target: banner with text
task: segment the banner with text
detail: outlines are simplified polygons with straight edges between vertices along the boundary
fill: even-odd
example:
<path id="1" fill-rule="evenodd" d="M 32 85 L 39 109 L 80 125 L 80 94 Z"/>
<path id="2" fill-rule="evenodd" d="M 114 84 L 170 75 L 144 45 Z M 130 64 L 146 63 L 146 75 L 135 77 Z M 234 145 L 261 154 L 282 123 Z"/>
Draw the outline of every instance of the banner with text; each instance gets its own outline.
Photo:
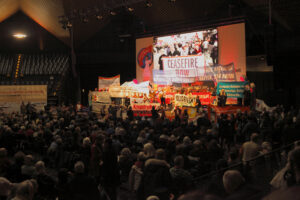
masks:
<path id="1" fill-rule="evenodd" d="M 4 110 L 5 112 L 20 111 L 20 105 L 23 101 L 26 105 L 29 101 L 36 109 L 37 110 L 43 110 L 45 105 L 47 104 L 47 85 L 16 85 L 12 86 L 0 86 L 0 108 Z"/>
<path id="2" fill-rule="evenodd" d="M 118 76 L 110 77 L 99 77 L 98 80 L 98 89 L 107 88 L 111 86 L 120 86 L 120 75 L 116 75 Z"/>
<path id="3" fill-rule="evenodd" d="M 175 106 L 185 106 L 192 107 L 196 106 L 196 100 L 197 96 L 192 95 L 190 96 L 183 94 L 176 94 L 175 97 Z"/>
<path id="4" fill-rule="evenodd" d="M 109 104 L 111 103 L 111 98 L 109 92 L 99 92 L 96 91 L 92 92 L 92 102 L 96 102 L 100 103 Z"/>
<path id="5" fill-rule="evenodd" d="M 193 83 L 201 81 L 205 81 L 224 82 L 233 82 L 237 81 L 235 69 L 233 63 L 226 65 L 207 66 L 203 67 L 198 66 L 198 61 L 196 66 L 195 63 L 198 56 L 191 56 L 191 60 L 194 60 L 192 65 L 191 62 L 192 61 L 180 60 L 180 57 L 170 58 L 163 58 L 163 59 L 167 66 L 165 70 L 161 70 L 153 69 L 153 80 L 155 84 L 164 85 L 172 85 L 176 83 Z M 185 69 L 181 67 L 187 67 Z M 190 58 L 189 57 L 184 59 Z"/>
<path id="6" fill-rule="evenodd" d="M 249 82 L 219 82 L 217 86 L 217 95 L 219 95 L 219 94 L 222 89 L 224 89 L 226 94 L 227 94 L 227 97 L 232 98 L 243 98 L 244 89 L 245 85 Z"/>

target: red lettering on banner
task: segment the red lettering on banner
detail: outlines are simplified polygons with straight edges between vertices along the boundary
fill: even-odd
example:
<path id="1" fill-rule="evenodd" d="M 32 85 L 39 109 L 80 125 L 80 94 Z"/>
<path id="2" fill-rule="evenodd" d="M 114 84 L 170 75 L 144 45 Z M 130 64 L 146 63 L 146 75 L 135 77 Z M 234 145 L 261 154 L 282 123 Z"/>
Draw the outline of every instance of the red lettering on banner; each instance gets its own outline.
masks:
<path id="1" fill-rule="evenodd" d="M 195 58 L 195 68 L 198 68 L 197 62 L 197 58 Z"/>
<path id="2" fill-rule="evenodd" d="M 191 59 L 191 66 L 189 67 L 194 68 L 194 59 Z"/>

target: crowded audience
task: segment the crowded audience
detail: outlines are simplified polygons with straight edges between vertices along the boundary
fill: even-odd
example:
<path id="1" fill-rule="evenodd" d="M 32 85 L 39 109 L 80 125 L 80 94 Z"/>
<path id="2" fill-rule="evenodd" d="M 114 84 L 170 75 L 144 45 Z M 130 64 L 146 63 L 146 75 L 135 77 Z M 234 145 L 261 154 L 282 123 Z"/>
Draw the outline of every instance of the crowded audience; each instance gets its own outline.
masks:
<path id="1" fill-rule="evenodd" d="M 170 120 L 158 112 L 154 117 L 136 117 L 128 110 L 130 115 L 125 119 L 117 117 L 115 113 L 118 106 L 112 105 L 108 112 L 95 113 L 77 110 L 72 106 L 62 106 L 52 107 L 43 111 L 33 111 L 23 106 L 21 113 L 0 113 L 0 199 L 26 200 L 41 199 L 51 200 L 58 199 L 66 200 L 97 199 L 136 199 L 140 200 L 149 199 L 163 200 L 176 199 L 184 200 L 205 199 L 272 199 L 273 192 L 278 190 L 295 192 L 292 188 L 300 184 L 300 151 L 299 142 L 300 112 L 292 108 L 287 112 L 281 105 L 271 112 L 260 112 L 252 111 L 248 113 L 239 112 L 235 115 L 221 114 L 216 122 L 209 120 L 206 112 L 202 110 L 195 121 L 189 121 L 183 116 L 177 116 L 175 120 Z"/>

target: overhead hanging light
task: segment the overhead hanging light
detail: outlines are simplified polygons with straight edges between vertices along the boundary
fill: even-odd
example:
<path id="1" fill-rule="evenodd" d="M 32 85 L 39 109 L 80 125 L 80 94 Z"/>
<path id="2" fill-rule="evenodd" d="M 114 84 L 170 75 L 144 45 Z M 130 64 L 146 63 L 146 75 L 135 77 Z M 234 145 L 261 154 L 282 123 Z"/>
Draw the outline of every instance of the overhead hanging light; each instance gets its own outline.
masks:
<path id="1" fill-rule="evenodd" d="M 134 10 L 134 8 L 133 7 L 129 7 L 126 9 L 130 12 L 133 12 Z"/>
<path id="2" fill-rule="evenodd" d="M 23 39 L 27 37 L 27 35 L 23 33 L 15 33 L 13 36 L 18 39 Z"/>
<path id="3" fill-rule="evenodd" d="M 98 20 L 102 20 L 103 19 L 103 15 L 98 14 L 97 16 L 96 14 L 96 19 Z"/>
<path id="4" fill-rule="evenodd" d="M 147 8 L 152 7 L 152 5 L 153 5 L 151 1 L 146 1 L 146 7 L 149 7 Z"/>
<path id="5" fill-rule="evenodd" d="M 113 17 L 114 16 L 118 14 L 114 11 L 112 10 L 111 9 L 110 13 Z"/>

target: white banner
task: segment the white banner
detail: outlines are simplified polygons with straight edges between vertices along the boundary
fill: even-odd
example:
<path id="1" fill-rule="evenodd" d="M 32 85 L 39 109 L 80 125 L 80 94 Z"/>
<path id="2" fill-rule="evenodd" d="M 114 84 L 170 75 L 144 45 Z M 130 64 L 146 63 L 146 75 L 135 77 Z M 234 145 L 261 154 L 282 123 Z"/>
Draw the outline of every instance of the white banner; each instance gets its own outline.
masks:
<path id="1" fill-rule="evenodd" d="M 5 112 L 15 112 L 20 111 L 20 106 L 23 101 L 26 105 L 29 101 L 39 112 L 39 110 L 43 110 L 45 105 L 47 104 L 47 85 L 13 85 L 9 86 L 0 86 L 0 108 Z"/>
<path id="2" fill-rule="evenodd" d="M 205 73 L 204 55 L 195 55 L 193 56 L 186 56 L 170 57 L 166 57 L 162 58 L 164 71 L 166 71 L 169 77 L 187 77 L 185 78 L 192 77 L 196 77 L 203 76 Z"/>
<path id="3" fill-rule="evenodd" d="M 99 92 L 96 91 L 92 92 L 92 102 L 96 102 L 100 103 L 109 104 L 111 103 L 111 100 L 109 92 Z"/>
<path id="4" fill-rule="evenodd" d="M 118 76 L 110 77 L 99 77 L 98 80 L 98 89 L 109 88 L 107 87 L 114 86 L 120 86 L 120 75 L 116 75 Z"/>
<path id="5" fill-rule="evenodd" d="M 175 105 L 178 106 L 189 106 L 194 107 L 196 104 L 196 100 L 197 96 L 193 95 L 177 94 L 175 96 Z"/>
<path id="6" fill-rule="evenodd" d="M 263 100 L 257 99 L 256 100 L 256 110 L 260 112 L 261 112 L 265 109 L 266 111 L 271 112 L 275 109 L 277 108 L 275 107 L 269 107 Z"/>

